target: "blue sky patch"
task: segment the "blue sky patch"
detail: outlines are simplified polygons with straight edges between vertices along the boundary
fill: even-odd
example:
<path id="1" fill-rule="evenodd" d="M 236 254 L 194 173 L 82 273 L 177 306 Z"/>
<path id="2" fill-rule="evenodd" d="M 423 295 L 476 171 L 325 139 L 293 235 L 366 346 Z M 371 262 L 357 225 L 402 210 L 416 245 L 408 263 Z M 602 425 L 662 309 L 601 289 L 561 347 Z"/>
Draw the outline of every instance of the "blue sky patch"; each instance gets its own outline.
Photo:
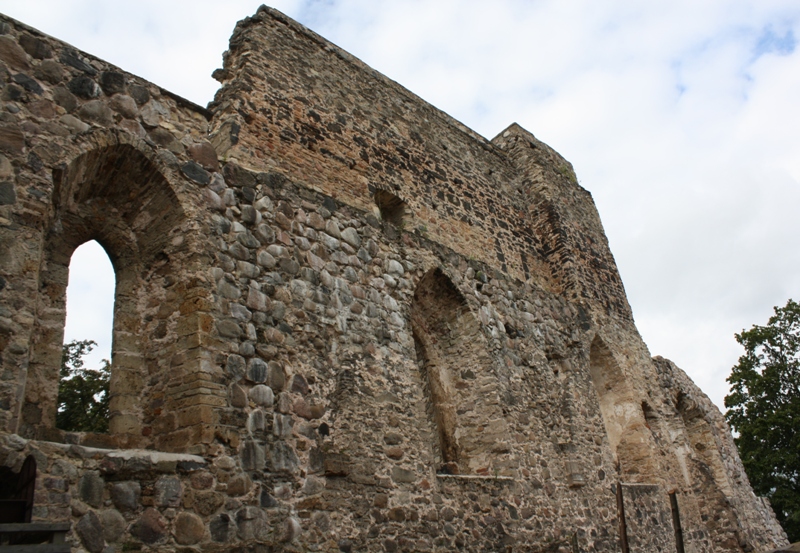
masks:
<path id="1" fill-rule="evenodd" d="M 757 58 L 763 55 L 773 53 L 780 55 L 789 55 L 796 49 L 797 41 L 792 30 L 788 29 L 783 35 L 776 33 L 772 26 L 766 26 L 763 30 L 754 48 L 754 56 Z"/>

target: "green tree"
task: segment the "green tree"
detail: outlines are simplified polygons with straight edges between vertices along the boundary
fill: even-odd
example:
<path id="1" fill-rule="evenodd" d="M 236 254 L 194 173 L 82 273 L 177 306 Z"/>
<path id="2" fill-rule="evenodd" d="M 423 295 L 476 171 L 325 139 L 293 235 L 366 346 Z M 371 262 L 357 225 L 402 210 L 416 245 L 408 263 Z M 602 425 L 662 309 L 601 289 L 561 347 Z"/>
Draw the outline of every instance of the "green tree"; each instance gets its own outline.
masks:
<path id="1" fill-rule="evenodd" d="M 738 435 L 735 440 L 741 458 L 754 490 L 757 494 L 768 497 L 778 519 L 792 542 L 800 541 L 800 305 L 790 299 L 784 308 L 774 307 L 775 315 L 769 319 L 767 326 L 755 325 L 749 330 L 736 334 L 736 340 L 746 349 L 727 380 L 731 385 L 731 393 L 725 397 L 726 419 Z"/>
<path id="2" fill-rule="evenodd" d="M 58 406 L 56 417 L 56 426 L 63 430 L 77 432 L 107 432 L 108 428 L 109 379 L 110 375 L 109 361 L 104 360 L 101 369 L 89 369 L 84 367 L 83 357 L 97 345 L 93 340 L 76 340 L 63 345 L 59 387 Z"/>

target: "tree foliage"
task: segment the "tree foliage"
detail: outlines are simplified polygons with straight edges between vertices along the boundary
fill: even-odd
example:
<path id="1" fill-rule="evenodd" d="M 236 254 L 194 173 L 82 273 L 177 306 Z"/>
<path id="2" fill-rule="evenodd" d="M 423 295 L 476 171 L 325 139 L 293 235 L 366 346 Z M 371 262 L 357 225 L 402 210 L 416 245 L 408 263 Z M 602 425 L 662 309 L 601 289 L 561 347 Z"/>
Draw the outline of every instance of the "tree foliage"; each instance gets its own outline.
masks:
<path id="1" fill-rule="evenodd" d="M 756 325 L 734 337 L 746 349 L 727 380 L 731 385 L 731 392 L 725 399 L 727 421 L 738 435 L 735 440 L 741 458 L 754 490 L 758 494 L 769 498 L 778 519 L 792 542 L 800 541 L 800 305 L 790 299 L 784 308 L 777 308 L 765 327 Z"/>
<path id="2" fill-rule="evenodd" d="M 63 430 L 77 432 L 108 432 L 108 411 L 109 395 L 108 391 L 110 372 L 109 362 L 105 359 L 100 369 L 89 369 L 84 367 L 83 357 L 97 345 L 93 340 L 76 340 L 63 345 L 59 384 L 58 407 L 56 418 L 56 426 Z"/>

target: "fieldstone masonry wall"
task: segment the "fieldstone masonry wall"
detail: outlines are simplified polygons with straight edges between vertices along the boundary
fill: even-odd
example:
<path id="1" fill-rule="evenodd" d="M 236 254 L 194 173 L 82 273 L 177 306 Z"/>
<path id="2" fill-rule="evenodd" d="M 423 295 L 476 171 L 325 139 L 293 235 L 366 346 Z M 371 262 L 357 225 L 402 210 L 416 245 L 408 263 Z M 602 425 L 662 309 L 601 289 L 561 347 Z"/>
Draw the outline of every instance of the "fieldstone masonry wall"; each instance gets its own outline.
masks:
<path id="1" fill-rule="evenodd" d="M 217 77 L 223 86 L 207 110 L 8 18 L 0 23 L 0 337 L 0 464 L 18 470 L 27 454 L 38 459 L 36 519 L 72 521 L 75 550 L 410 551 L 621 551 L 671 551 L 677 549 L 669 493 L 677 498 L 686 551 L 765 551 L 787 542 L 767 503 L 753 496 L 721 414 L 678 368 L 650 354 L 638 334 L 594 204 L 563 158 L 515 124 L 489 142 L 282 14 L 264 7 L 237 26 Z M 108 251 L 117 275 L 109 434 L 68 434 L 54 427 L 69 259 L 77 246 L 94 238 Z"/>

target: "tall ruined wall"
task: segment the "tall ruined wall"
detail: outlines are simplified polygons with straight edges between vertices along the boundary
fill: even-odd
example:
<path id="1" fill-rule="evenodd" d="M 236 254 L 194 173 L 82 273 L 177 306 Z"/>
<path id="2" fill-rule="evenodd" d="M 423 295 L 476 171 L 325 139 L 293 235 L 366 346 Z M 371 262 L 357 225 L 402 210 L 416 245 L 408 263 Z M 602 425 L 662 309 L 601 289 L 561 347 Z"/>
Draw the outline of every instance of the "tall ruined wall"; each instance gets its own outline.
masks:
<path id="1" fill-rule="evenodd" d="M 35 518 L 73 521 L 72 541 L 95 553 L 104 548 L 172 550 L 187 545 L 212 550 L 263 546 L 284 551 L 618 551 L 625 541 L 632 551 L 676 550 L 679 540 L 671 521 L 680 519 L 686 551 L 762 551 L 786 542 L 768 506 L 752 494 L 721 417 L 680 370 L 664 360 L 652 360 L 637 331 L 595 207 L 564 159 L 515 124 L 489 142 L 291 20 L 265 7 L 238 25 L 218 77 L 224 84 L 208 111 L 9 19 L 0 34 L 4 109 L 0 124 L 0 310 L 0 345 L 2 353 L 0 464 L 16 469 L 32 453 L 39 466 Z M 68 260 L 78 244 L 97 238 L 110 255 L 117 275 L 111 393 L 111 432 L 106 435 L 65 433 L 54 427 Z"/>
<path id="2" fill-rule="evenodd" d="M 196 427 L 198 404 L 214 402 L 211 398 L 189 404 L 182 398 L 198 387 L 210 395 L 220 387 L 208 381 L 210 353 L 205 339 L 211 291 L 205 275 L 208 262 L 206 206 L 200 185 L 186 176 L 205 171 L 191 157 L 218 169 L 215 151 L 205 139 L 209 113 L 145 81 L 13 22 L 3 22 L 1 41 L 4 110 L 0 124 L 0 169 L 3 189 L 0 246 L 2 286 L 3 407 L 0 416 L 3 427 L 27 437 L 54 438 L 59 433 L 53 428 L 63 333 L 69 260 L 76 246 L 96 238 L 111 257 L 117 277 L 110 426 L 115 437 L 98 436 L 93 439 L 104 445 L 153 446 L 153 424 L 166 425 L 165 417 L 183 418 L 160 432 L 162 440 L 173 430 L 183 436 L 178 442 L 184 447 L 188 426 Z M 170 415 L 160 416 L 165 404 Z"/>
<path id="3" fill-rule="evenodd" d="M 271 167 L 291 175 L 298 182 L 367 212 L 375 209 L 374 190 L 386 190 L 405 202 L 404 230 L 417 231 L 459 253 L 485 261 L 522 280 L 534 279 L 549 287 L 543 240 L 521 215 L 529 207 L 516 188 L 515 167 L 486 140 L 344 52 L 274 11 L 267 18 L 256 17 L 240 23 L 232 38 L 223 69 L 214 74 L 224 84 L 212 105 L 216 114 L 213 140 L 221 156 L 251 168 Z"/>

